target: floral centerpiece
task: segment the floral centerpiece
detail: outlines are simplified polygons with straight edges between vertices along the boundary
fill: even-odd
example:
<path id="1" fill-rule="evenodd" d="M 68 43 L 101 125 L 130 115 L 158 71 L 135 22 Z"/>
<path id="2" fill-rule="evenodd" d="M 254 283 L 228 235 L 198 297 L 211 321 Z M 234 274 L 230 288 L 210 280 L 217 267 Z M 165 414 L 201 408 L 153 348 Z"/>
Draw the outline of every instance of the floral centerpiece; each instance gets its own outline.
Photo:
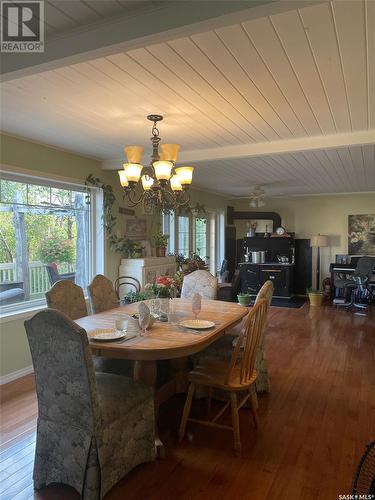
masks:
<path id="1" fill-rule="evenodd" d="M 177 284 L 174 278 L 166 274 L 167 275 L 156 276 L 152 283 L 148 283 L 144 286 L 145 290 L 149 290 L 153 293 L 155 297 L 162 298 L 170 298 L 175 297 L 178 289 Z"/>

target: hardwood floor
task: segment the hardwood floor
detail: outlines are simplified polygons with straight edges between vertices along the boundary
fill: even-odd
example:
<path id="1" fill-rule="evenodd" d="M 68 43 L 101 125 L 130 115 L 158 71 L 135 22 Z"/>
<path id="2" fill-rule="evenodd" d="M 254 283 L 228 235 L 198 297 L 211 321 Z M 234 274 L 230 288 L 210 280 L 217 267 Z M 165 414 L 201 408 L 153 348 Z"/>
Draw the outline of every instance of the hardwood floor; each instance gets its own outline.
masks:
<path id="1" fill-rule="evenodd" d="M 260 425 L 256 433 L 251 423 L 251 412 L 247 409 L 241 410 L 240 421 L 243 450 L 242 458 L 234 457 L 231 432 L 189 425 L 188 436 L 181 445 L 177 445 L 177 431 L 185 397 L 175 397 L 161 407 L 160 431 L 167 448 L 167 456 L 165 460 L 140 466 L 113 488 L 106 498 L 110 500 L 187 499 L 311 500 L 337 500 L 339 494 L 349 494 L 354 471 L 365 445 L 375 438 L 375 327 L 374 310 L 371 317 L 363 318 L 327 307 L 314 310 L 305 305 L 302 309 L 271 308 L 266 344 L 272 393 L 259 398 Z M 33 456 L 35 445 L 35 427 L 37 407 L 32 376 L 2 387 L 0 466 L 0 496 L 2 500 L 35 498 L 40 499 L 77 499 L 78 495 L 71 489 L 66 487 L 52 487 L 34 493 L 32 483 Z M 198 414 L 205 409 L 204 400 L 193 403 L 193 412 Z"/>

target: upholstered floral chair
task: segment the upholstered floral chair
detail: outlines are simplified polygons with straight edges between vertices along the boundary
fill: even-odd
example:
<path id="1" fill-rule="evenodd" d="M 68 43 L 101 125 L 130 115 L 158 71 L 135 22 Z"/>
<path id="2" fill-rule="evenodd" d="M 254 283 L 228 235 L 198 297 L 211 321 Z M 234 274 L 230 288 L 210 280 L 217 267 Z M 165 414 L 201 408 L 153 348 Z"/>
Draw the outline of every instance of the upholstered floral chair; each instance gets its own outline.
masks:
<path id="1" fill-rule="evenodd" d="M 95 314 L 115 308 L 119 306 L 119 301 L 111 281 L 103 275 L 100 274 L 95 276 L 88 288 L 88 294 L 90 299 L 91 311 Z M 110 358 L 95 355 L 94 360 L 95 371 L 124 375 L 132 377 L 134 366 L 134 362 L 130 360 Z"/>
<path id="2" fill-rule="evenodd" d="M 47 309 L 36 314 L 32 319 L 25 322 L 25 326 L 34 367 L 38 400 L 38 414 L 37 437 L 33 478 L 35 488 L 39 489 L 51 483 L 64 483 L 75 488 L 84 500 L 100 500 L 122 478 L 137 465 L 155 459 L 154 412 L 154 403 L 152 390 L 143 384 L 121 376 L 94 372 L 86 331 L 58 311 Z"/>
<path id="3" fill-rule="evenodd" d="M 46 294 L 45 293 L 48 307 L 59 311 L 67 315 L 70 319 L 74 320 L 82 317 L 87 316 L 87 306 L 82 288 L 71 281 L 67 280 L 61 280 L 56 282 Z"/>
<path id="4" fill-rule="evenodd" d="M 203 270 L 198 270 L 189 274 L 184 277 L 182 286 L 181 295 L 182 298 L 192 298 L 195 293 L 199 293 L 203 299 L 216 299 L 217 295 L 218 282 L 216 278 L 212 274 L 207 271 Z"/>
<path id="5" fill-rule="evenodd" d="M 193 357 L 194 364 L 199 363 L 201 359 L 209 357 L 213 358 L 230 359 L 233 344 L 235 344 L 243 329 L 246 321 L 246 316 L 241 323 L 232 329 L 226 331 L 224 335 L 205 349 Z M 268 368 L 265 350 L 265 340 L 264 331 L 266 328 L 266 323 L 261 335 L 257 353 L 255 368 L 257 372 L 256 389 L 257 392 L 269 392 L 270 388 L 269 383 Z M 263 285 L 259 291 L 256 298 L 255 303 L 257 303 L 260 299 L 265 298 L 270 306 L 273 294 L 274 288 L 272 281 L 268 280 Z"/>
<path id="6" fill-rule="evenodd" d="M 111 280 L 100 274 L 96 275 L 90 284 L 87 288 L 91 306 L 92 310 L 94 314 L 102 312 L 119 306 L 119 301 Z"/>

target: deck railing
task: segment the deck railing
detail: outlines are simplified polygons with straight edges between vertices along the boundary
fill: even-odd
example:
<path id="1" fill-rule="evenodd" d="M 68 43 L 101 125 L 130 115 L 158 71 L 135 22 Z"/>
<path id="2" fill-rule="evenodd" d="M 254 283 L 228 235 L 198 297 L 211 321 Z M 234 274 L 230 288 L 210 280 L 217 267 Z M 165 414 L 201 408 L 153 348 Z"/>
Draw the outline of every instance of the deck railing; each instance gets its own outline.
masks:
<path id="1" fill-rule="evenodd" d="M 30 295 L 33 299 L 49 290 L 51 286 L 50 283 L 45 265 L 39 261 L 29 262 Z M 0 283 L 16 281 L 16 270 L 15 263 L 0 263 Z M 64 263 L 58 265 L 58 270 L 60 274 L 67 273 L 75 271 L 75 264 L 70 264 Z"/>

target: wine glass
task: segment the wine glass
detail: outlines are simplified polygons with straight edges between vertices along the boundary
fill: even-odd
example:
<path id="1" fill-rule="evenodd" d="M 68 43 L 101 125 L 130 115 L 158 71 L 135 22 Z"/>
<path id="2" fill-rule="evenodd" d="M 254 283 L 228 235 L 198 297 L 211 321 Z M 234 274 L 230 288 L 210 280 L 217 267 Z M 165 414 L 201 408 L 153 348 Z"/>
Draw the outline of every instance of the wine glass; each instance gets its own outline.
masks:
<path id="1" fill-rule="evenodd" d="M 196 320 L 198 315 L 201 311 L 201 295 L 197 293 L 196 293 L 193 298 L 192 303 L 192 311 L 194 315 L 195 320 Z"/>
<path id="2" fill-rule="evenodd" d="M 139 324 L 141 331 L 141 336 L 145 336 L 146 334 L 147 327 L 149 326 L 149 317 L 139 317 Z"/>

